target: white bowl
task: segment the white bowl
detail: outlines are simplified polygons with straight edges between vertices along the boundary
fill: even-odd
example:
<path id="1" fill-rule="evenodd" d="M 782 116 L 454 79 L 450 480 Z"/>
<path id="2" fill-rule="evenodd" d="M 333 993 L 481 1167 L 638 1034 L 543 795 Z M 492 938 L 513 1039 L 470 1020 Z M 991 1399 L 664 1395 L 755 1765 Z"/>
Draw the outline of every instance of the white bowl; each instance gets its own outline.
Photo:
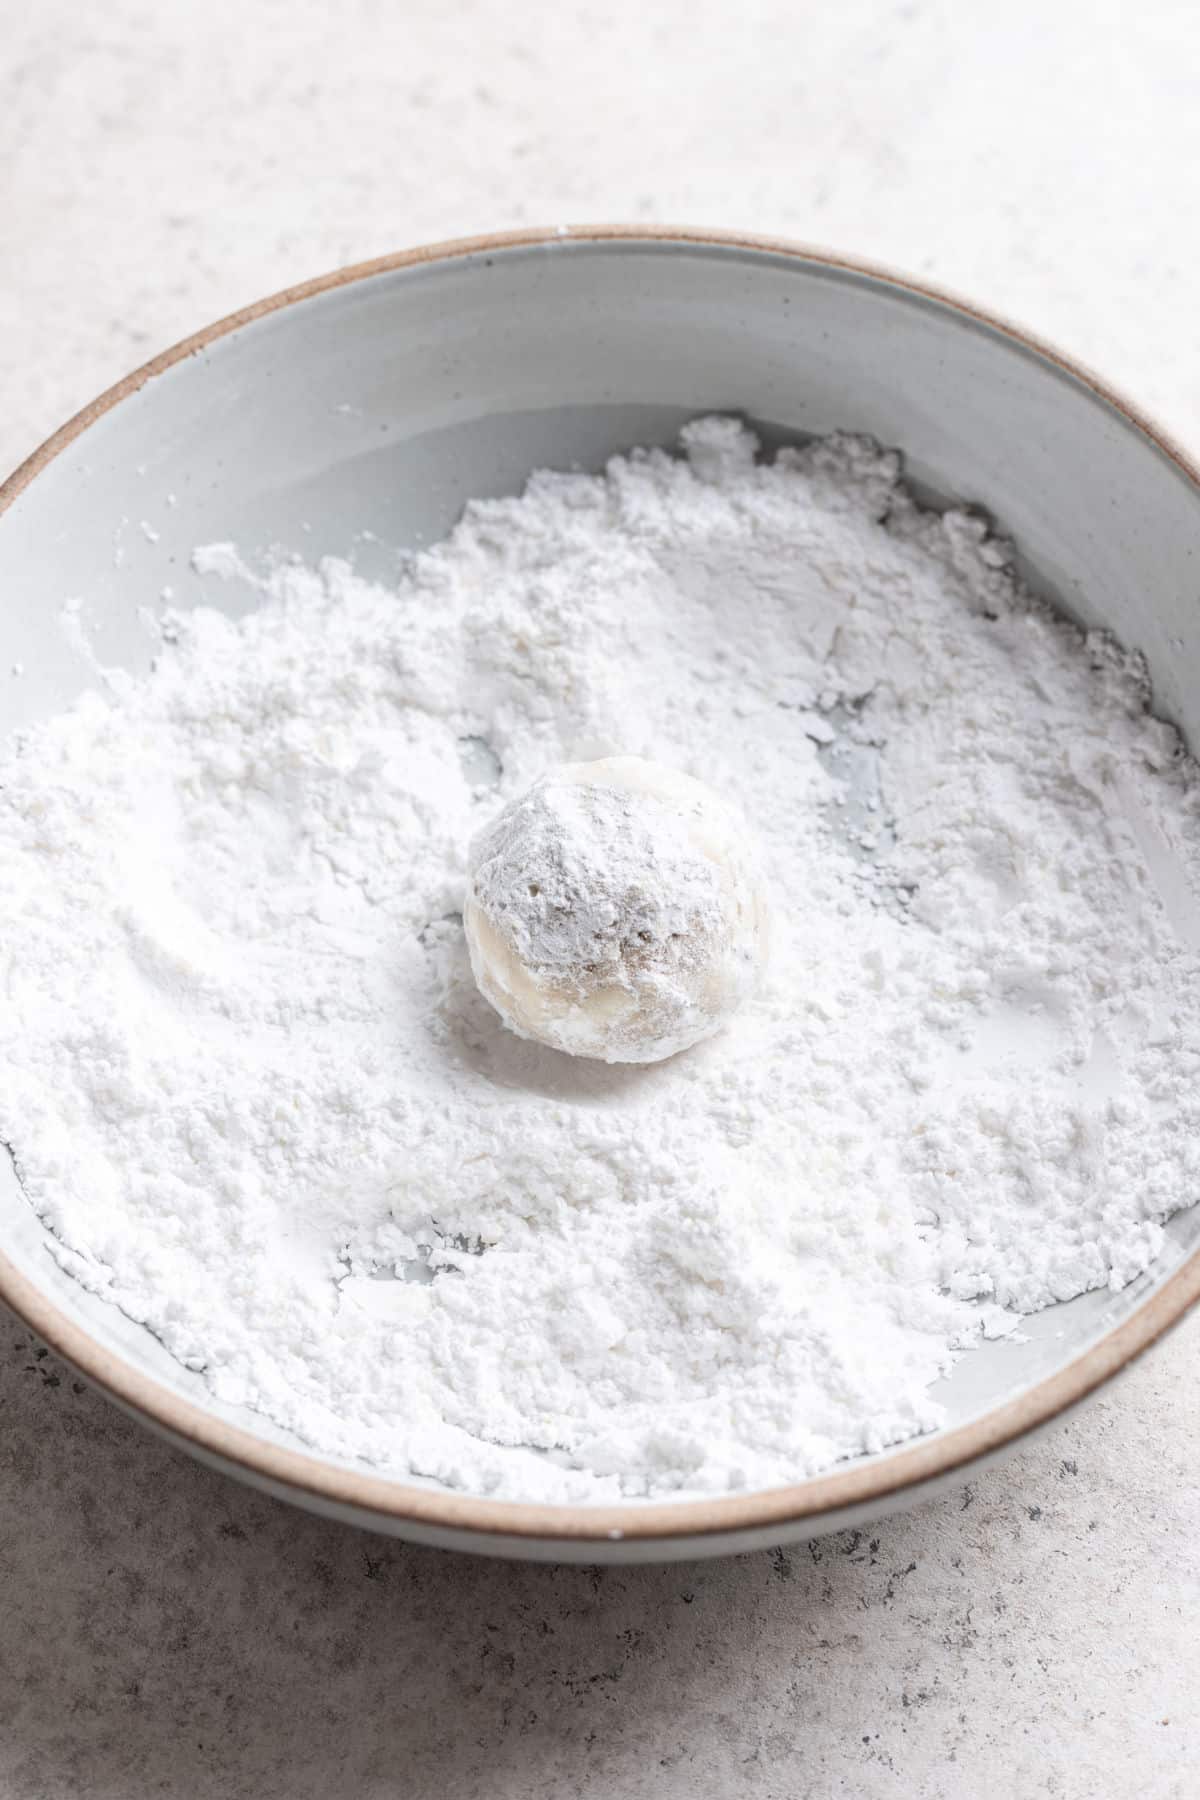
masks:
<path id="1" fill-rule="evenodd" d="M 1200 743 L 1200 475 L 1156 428 L 1077 366 L 1004 323 L 892 274 L 779 242 L 707 232 L 616 227 L 520 233 L 414 251 L 293 288 L 212 327 L 130 376 L 62 429 L 0 489 L 0 668 L 24 664 L 24 678 L 4 681 L 7 729 L 65 706 L 90 680 L 58 619 L 65 600 L 85 596 L 99 660 L 144 670 L 151 648 L 137 611 L 169 584 L 181 605 L 201 598 L 187 559 L 194 544 L 232 538 L 249 551 L 277 545 L 349 554 L 370 573 L 360 534 L 371 530 L 386 549 L 437 540 L 470 496 L 514 492 L 533 466 L 595 466 L 632 444 L 665 443 L 697 412 L 744 413 L 769 442 L 845 426 L 904 449 L 909 475 L 928 496 L 981 502 L 1021 547 L 1027 577 L 1078 618 L 1108 627 L 1148 657 L 1159 708 Z M 1093 1293 L 1031 1319 L 1026 1342 L 985 1345 L 967 1355 L 940 1389 L 950 1422 L 935 1435 L 783 1489 L 694 1502 L 570 1508 L 499 1503 L 394 1480 L 310 1454 L 263 1418 L 221 1404 L 147 1333 L 73 1283 L 44 1250 L 44 1234 L 4 1157 L 0 1171 L 0 1297 L 108 1396 L 187 1450 L 249 1482 L 320 1511 L 424 1542 L 544 1559 L 643 1560 L 751 1549 L 878 1514 L 954 1478 L 1082 1399 L 1170 1326 L 1200 1294 L 1200 1208 L 1175 1217 L 1156 1266 L 1120 1293 Z"/>

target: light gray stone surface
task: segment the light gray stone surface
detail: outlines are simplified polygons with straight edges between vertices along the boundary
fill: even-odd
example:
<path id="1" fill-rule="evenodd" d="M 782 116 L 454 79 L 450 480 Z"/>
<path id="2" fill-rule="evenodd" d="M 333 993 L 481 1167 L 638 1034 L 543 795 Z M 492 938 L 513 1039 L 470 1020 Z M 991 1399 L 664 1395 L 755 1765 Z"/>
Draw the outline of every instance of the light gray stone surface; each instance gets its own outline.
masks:
<path id="1" fill-rule="evenodd" d="M 0 1800 L 436 1795 L 491 1800 L 722 1800 L 726 1797 L 1193 1796 L 1200 1764 L 1200 1468 L 1194 1392 L 1200 1320 L 1193 1320 L 1082 1416 L 962 1491 L 874 1529 L 735 1563 L 625 1572 L 514 1567 L 415 1551 L 303 1517 L 194 1467 L 121 1418 L 0 1318 Z M 967 291 L 1058 339 L 1130 389 L 1192 445 L 1200 444 L 1200 266 L 1195 257 L 1195 172 L 1200 166 L 1200 59 L 1191 4 L 798 4 L 665 0 L 653 7 L 356 0 L 113 0 L 104 9 L 0 0 L 0 465 L 10 466 L 66 414 L 151 351 L 235 305 L 324 268 L 417 241 L 525 222 L 596 218 L 681 219 L 773 230 L 892 261 Z"/>

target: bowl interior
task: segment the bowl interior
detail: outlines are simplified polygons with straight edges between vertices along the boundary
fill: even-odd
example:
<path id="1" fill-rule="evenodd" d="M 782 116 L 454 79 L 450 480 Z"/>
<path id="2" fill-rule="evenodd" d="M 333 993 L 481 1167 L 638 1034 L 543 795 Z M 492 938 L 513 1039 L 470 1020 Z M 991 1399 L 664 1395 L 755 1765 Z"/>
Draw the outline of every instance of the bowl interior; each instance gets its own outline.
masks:
<path id="1" fill-rule="evenodd" d="M 1161 710 L 1200 745 L 1200 491 L 1170 456 L 1113 404 L 1051 358 L 959 308 L 880 277 L 765 248 L 670 239 L 551 240 L 477 250 L 357 278 L 252 320 L 165 369 L 66 444 L 0 517 L 0 727 L 8 730 L 62 707 L 98 678 L 82 638 L 100 664 L 146 670 L 155 638 L 147 620 L 170 588 L 173 604 L 245 608 L 252 594 L 191 572 L 193 546 L 232 538 L 250 562 L 273 549 L 349 556 L 364 573 L 387 575 L 399 551 L 438 539 L 470 496 L 514 492 L 534 466 L 593 468 L 631 444 L 670 444 L 682 422 L 702 411 L 746 414 L 769 443 L 846 426 L 903 448 L 910 477 L 928 496 L 981 503 L 1019 544 L 1027 578 L 1083 622 L 1107 627 L 1147 656 Z M 964 1358 L 940 1392 L 953 1426 L 974 1418 L 1070 1361 L 1135 1310 L 1200 1241 L 1200 1208 L 1174 1220 L 1160 1263 L 1121 1293 L 1094 1293 L 1030 1319 L 1025 1342 L 986 1345 Z M 0 1157 L 0 1247 L 30 1281 L 100 1344 L 206 1411 L 277 1445 L 292 1442 L 266 1419 L 221 1405 L 147 1333 L 75 1285 L 55 1264 L 5 1157 Z"/>

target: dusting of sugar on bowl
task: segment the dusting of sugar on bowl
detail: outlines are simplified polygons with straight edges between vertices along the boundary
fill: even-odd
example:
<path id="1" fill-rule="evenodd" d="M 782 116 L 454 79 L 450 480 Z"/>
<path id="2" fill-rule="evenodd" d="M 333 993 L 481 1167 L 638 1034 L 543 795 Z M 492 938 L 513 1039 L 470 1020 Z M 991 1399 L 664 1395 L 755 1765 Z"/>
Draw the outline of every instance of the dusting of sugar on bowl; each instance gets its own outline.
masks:
<path id="1" fill-rule="evenodd" d="M 1024 1313 L 1140 1275 L 1200 1181 L 1200 955 L 1178 925 L 1196 888 L 1200 779 L 1173 732 L 1154 718 L 1140 659 L 1060 619 L 1020 586 L 1008 548 L 970 513 L 922 511 L 903 487 L 897 455 L 845 434 L 764 458 L 736 419 L 687 426 L 679 453 L 632 451 L 596 474 L 539 472 L 520 497 L 472 503 L 451 535 L 381 587 L 338 560 L 255 569 L 229 544 L 196 555 L 208 584 L 255 582 L 260 605 L 236 621 L 206 606 L 166 614 L 156 668 L 31 729 L 0 752 L 0 925 L 7 999 L 0 1017 L 0 1130 L 60 1266 L 151 1331 L 225 1403 L 250 1406 L 322 1453 L 496 1497 L 566 1503 L 735 1492 L 782 1484 L 937 1427 L 944 1414 L 930 1387 L 980 1338 L 1014 1333 Z M 499 820 L 558 766 L 621 755 L 649 758 L 737 801 L 772 898 L 771 957 L 720 1031 L 643 1067 L 568 1056 L 510 1032 L 475 983 L 462 918 Z"/>

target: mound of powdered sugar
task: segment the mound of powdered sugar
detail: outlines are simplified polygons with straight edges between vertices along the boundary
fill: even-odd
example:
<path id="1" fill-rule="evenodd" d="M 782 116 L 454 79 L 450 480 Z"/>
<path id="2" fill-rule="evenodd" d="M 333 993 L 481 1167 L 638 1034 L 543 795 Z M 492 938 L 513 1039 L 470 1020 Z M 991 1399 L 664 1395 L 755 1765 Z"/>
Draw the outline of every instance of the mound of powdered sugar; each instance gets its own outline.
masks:
<path id="1" fill-rule="evenodd" d="M 0 773 L 0 939 L 7 1001 L 0 1019 L 0 1128 L 61 1264 L 155 1333 L 226 1401 L 249 1403 L 321 1450 L 491 1494 L 557 1500 L 724 1490 L 777 1483 L 935 1426 L 928 1386 L 979 1333 L 1004 1334 L 1024 1310 L 1137 1275 L 1157 1252 L 1162 1217 L 1193 1199 L 1200 1170 L 1200 969 L 1190 901 L 1200 782 L 1171 730 L 1152 719 L 1138 659 L 1059 621 L 1015 584 L 1007 552 L 973 516 L 919 512 L 900 486 L 897 457 L 841 436 L 758 463 L 752 436 L 731 420 L 702 420 L 685 431 L 682 458 L 634 452 L 595 477 L 539 473 L 520 499 L 475 503 L 446 544 L 416 558 L 391 590 L 367 584 L 342 562 L 268 573 L 259 610 L 235 624 L 209 609 L 176 618 L 152 678 L 86 700 L 8 749 Z M 472 983 L 459 918 L 471 836 L 554 763 L 639 754 L 698 776 L 741 806 L 762 846 L 776 903 L 770 964 L 761 990 L 720 1035 L 671 1061 L 636 1069 L 573 1061 L 509 1034 Z"/>

